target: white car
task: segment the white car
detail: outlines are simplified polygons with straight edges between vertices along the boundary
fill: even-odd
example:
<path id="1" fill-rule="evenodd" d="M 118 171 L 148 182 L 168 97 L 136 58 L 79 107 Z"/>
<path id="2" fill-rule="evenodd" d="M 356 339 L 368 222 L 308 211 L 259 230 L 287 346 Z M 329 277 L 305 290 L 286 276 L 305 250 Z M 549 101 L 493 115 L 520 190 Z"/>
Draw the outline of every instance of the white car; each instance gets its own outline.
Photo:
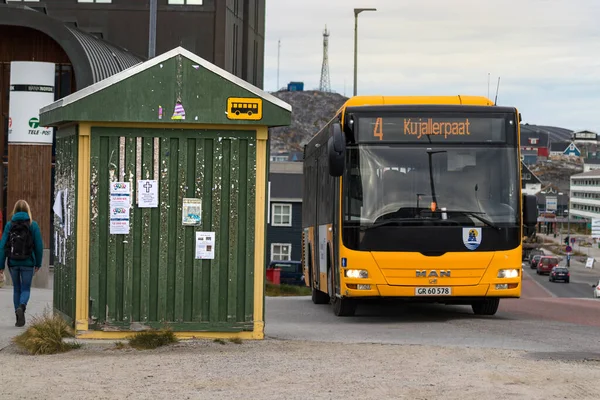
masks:
<path id="1" fill-rule="evenodd" d="M 600 279 L 597 283 L 592 285 L 593 289 L 593 297 L 596 298 L 600 298 Z"/>

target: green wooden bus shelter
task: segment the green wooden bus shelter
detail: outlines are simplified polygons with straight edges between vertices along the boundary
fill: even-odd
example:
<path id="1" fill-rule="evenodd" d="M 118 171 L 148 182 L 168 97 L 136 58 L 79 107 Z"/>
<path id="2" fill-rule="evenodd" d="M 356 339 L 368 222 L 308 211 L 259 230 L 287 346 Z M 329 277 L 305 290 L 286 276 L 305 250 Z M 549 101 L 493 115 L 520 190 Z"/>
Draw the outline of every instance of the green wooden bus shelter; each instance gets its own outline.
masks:
<path id="1" fill-rule="evenodd" d="M 74 324 L 78 338 L 119 339 L 141 330 L 169 327 L 180 337 L 235 337 L 260 340 L 264 337 L 264 270 L 268 166 L 268 127 L 290 125 L 291 106 L 188 51 L 179 47 L 54 102 L 40 111 L 41 125 L 57 127 L 54 213 L 55 241 L 54 309 Z"/>

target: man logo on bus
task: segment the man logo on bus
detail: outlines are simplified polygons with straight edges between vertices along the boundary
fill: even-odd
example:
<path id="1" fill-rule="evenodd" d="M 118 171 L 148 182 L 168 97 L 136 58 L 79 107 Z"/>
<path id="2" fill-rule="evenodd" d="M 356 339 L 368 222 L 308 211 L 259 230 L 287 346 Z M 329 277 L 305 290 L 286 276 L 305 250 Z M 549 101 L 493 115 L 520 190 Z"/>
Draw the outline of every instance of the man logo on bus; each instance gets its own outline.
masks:
<path id="1" fill-rule="evenodd" d="M 481 243 L 482 237 L 482 232 L 481 228 L 463 228 L 463 242 L 466 248 L 470 250 L 474 250 L 478 248 Z"/>

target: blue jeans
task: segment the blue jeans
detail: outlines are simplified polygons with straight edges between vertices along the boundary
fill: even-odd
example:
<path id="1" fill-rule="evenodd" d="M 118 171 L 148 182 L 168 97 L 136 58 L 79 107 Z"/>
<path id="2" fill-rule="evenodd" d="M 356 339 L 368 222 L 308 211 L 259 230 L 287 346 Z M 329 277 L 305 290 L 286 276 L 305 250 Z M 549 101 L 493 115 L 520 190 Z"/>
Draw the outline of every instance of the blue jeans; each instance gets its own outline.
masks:
<path id="1" fill-rule="evenodd" d="M 34 267 L 20 266 L 13 267 L 9 267 L 10 272 L 13 285 L 13 299 L 15 310 L 22 304 L 27 305 L 30 295 L 30 291 L 32 280 L 34 273 Z"/>

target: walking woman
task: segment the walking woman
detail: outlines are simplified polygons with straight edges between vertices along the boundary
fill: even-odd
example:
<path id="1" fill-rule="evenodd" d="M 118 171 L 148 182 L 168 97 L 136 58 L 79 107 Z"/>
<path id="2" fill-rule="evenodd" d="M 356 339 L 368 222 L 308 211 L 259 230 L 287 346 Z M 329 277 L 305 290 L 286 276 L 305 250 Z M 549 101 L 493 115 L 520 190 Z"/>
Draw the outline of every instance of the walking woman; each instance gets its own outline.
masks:
<path id="1" fill-rule="evenodd" d="M 27 304 L 30 297 L 30 290 L 33 277 L 42 265 L 43 243 L 39 226 L 32 218 L 29 204 L 24 200 L 18 200 L 14 206 L 12 219 L 7 223 L 0 241 L 0 273 L 3 273 L 7 259 L 13 285 L 13 299 L 16 317 L 15 326 L 21 327 L 25 325 L 25 313 Z"/>

